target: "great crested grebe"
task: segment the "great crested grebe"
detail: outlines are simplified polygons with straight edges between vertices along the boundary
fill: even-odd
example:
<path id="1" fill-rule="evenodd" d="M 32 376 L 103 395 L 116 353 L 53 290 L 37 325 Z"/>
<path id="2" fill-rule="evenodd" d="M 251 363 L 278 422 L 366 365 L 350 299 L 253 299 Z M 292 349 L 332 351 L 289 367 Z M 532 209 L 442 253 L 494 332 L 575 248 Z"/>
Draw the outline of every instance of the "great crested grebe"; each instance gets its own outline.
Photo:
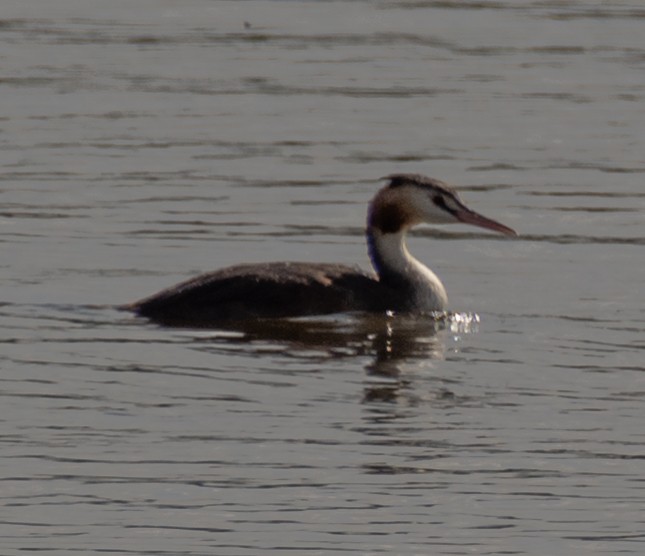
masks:
<path id="1" fill-rule="evenodd" d="M 366 273 L 356 267 L 331 263 L 283 262 L 237 265 L 201 275 L 129 305 L 124 308 L 163 324 L 204 325 L 261 318 L 274 318 L 329 314 L 343 312 L 372 312 L 425 313 L 446 310 L 447 296 L 444 286 L 434 273 L 410 254 L 405 243 L 406 231 L 419 224 L 467 223 L 511 236 L 518 235 L 513 229 L 479 214 L 465 206 L 455 191 L 442 181 L 416 174 L 396 174 L 387 177 L 387 185 L 375 195 L 368 209 L 366 236 L 370 258 L 376 274 Z"/>

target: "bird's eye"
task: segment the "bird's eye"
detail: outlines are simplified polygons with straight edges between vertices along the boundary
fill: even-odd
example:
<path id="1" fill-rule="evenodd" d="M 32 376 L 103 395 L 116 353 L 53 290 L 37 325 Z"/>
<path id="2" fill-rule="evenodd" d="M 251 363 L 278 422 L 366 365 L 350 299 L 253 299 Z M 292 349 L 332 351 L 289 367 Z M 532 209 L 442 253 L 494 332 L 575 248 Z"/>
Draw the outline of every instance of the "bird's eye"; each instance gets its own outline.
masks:
<path id="1" fill-rule="evenodd" d="M 445 197 L 437 194 L 432 197 L 432 200 L 435 205 L 446 212 L 451 214 L 455 214 L 456 210 L 450 205 L 446 201 Z"/>

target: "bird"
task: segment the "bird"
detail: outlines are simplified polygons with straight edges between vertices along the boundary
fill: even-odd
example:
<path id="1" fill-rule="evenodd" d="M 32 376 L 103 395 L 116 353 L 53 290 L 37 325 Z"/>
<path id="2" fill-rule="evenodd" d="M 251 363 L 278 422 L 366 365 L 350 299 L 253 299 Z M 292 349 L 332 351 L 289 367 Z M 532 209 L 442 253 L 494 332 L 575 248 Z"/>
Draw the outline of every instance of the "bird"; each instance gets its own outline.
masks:
<path id="1" fill-rule="evenodd" d="M 279 262 L 240 264 L 202 274 L 136 302 L 121 307 L 163 325 L 196 326 L 200 327 L 261 319 L 275 319 L 356 312 L 418 315 L 446 311 L 448 299 L 444 285 L 435 273 L 409 253 L 406 243 L 406 233 L 419 224 L 465 223 L 510 236 L 518 236 L 514 229 L 478 213 L 466 206 L 455 189 L 442 181 L 422 175 L 401 173 L 383 177 L 386 182 L 373 198 L 368 207 L 366 237 L 369 255 L 374 272 L 367 272 L 356 266 L 332 263 L 304 262 Z"/>

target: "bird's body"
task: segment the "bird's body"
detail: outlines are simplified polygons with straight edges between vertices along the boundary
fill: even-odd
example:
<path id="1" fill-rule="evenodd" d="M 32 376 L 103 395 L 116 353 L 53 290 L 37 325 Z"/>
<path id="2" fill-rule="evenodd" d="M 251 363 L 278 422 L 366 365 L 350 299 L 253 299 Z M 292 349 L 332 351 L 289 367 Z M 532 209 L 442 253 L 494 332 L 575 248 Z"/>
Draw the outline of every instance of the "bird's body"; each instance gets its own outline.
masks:
<path id="1" fill-rule="evenodd" d="M 370 205 L 366 234 L 370 257 L 376 274 L 365 273 L 358 268 L 340 264 L 322 263 L 283 262 L 239 265 L 200 275 L 126 307 L 138 314 L 164 324 L 203 325 L 262 318 L 277 318 L 327 314 L 352 311 L 422 313 L 445 310 L 447 303 L 445 288 L 437 276 L 427 267 L 410 255 L 404 242 L 407 229 L 424 222 L 437 223 L 464 222 L 494 230 L 507 235 L 516 235 L 512 229 L 478 214 L 464 206 L 455 191 L 442 182 L 419 175 L 399 174 L 388 177 L 389 184 L 378 192 Z"/>
<path id="2" fill-rule="evenodd" d="M 273 263 L 237 265 L 201 275 L 163 291 L 137 304 L 134 310 L 140 314 L 162 322 L 210 322 L 240 320 L 255 318 L 276 318 L 355 311 L 384 311 L 389 308 L 384 299 L 390 299 L 398 292 L 383 285 L 377 278 L 350 266 L 328 263 L 277 262 Z"/>

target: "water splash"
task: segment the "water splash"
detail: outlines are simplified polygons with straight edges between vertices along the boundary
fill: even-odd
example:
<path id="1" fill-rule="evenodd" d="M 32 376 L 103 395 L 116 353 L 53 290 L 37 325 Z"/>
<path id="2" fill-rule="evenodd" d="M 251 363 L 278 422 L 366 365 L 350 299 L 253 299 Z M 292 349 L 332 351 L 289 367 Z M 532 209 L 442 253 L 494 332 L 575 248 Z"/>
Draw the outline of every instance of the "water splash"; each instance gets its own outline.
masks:
<path id="1" fill-rule="evenodd" d="M 477 313 L 463 312 L 458 313 L 450 313 L 446 315 L 445 321 L 447 327 L 451 333 L 460 334 L 468 334 L 477 333 L 479 330 L 480 317 Z"/>

